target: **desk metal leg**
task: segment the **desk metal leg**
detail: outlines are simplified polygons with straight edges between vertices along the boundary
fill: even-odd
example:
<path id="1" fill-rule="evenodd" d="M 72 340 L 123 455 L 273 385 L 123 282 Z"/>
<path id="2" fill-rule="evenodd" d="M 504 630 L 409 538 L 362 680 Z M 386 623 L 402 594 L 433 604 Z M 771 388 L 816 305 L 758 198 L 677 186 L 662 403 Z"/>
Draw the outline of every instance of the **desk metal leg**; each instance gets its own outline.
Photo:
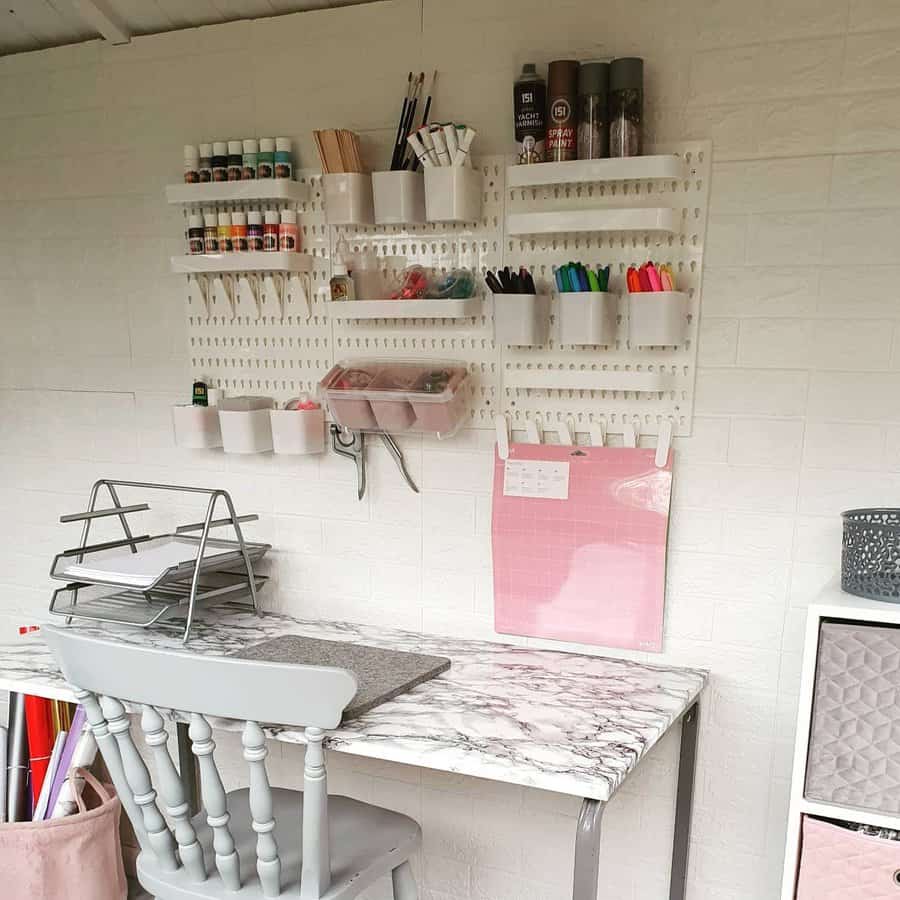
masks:
<path id="1" fill-rule="evenodd" d="M 599 855 L 601 832 L 601 821 L 605 805 L 602 801 L 584 798 L 577 824 L 573 887 L 573 900 L 597 900 L 599 876 Z"/>
<path id="2" fill-rule="evenodd" d="M 669 898 L 673 900 L 684 900 L 686 888 L 695 769 L 697 736 L 699 719 L 699 703 L 695 703 L 684 715 L 682 723 L 676 802 L 674 836 Z"/>
<path id="3" fill-rule="evenodd" d="M 191 749 L 191 742 L 188 732 L 188 723 L 176 722 L 177 746 L 180 776 L 185 791 L 185 795 L 189 804 L 191 816 L 200 811 L 201 803 L 197 770 L 197 761 Z"/>

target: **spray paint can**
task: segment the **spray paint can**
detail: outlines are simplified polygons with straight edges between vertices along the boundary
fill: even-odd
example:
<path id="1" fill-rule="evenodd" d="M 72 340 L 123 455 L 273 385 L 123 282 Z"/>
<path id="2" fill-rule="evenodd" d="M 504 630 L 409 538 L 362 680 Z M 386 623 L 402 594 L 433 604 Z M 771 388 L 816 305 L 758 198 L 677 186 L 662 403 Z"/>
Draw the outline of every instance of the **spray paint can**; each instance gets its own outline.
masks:
<path id="1" fill-rule="evenodd" d="M 569 161 L 577 158 L 577 112 L 576 107 L 579 70 L 579 62 L 572 60 L 558 60 L 549 63 L 548 78 L 549 90 L 547 144 L 547 160 L 552 161 Z"/>
<path id="2" fill-rule="evenodd" d="M 546 85 L 543 78 L 537 73 L 534 63 L 524 64 L 521 75 L 514 83 L 514 121 L 518 160 L 519 164 L 539 163 L 545 160 L 546 116 Z"/>

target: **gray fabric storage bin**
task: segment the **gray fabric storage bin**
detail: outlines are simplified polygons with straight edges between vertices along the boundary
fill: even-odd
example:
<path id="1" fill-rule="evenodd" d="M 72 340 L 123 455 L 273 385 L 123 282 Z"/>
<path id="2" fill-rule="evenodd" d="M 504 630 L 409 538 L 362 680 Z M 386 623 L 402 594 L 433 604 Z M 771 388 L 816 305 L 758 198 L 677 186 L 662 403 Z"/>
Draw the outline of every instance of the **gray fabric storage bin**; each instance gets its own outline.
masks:
<path id="1" fill-rule="evenodd" d="M 821 625 L 805 790 L 806 798 L 891 813 L 900 813 L 900 628 L 854 623 L 825 622 Z"/>

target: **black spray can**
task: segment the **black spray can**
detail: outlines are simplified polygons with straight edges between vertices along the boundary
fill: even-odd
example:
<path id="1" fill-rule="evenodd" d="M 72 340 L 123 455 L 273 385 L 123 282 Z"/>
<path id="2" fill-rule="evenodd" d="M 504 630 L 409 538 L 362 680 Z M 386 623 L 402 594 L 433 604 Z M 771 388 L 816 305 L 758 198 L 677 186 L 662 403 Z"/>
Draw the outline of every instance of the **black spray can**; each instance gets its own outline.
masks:
<path id="1" fill-rule="evenodd" d="M 514 84 L 514 114 L 518 164 L 538 163 L 545 161 L 546 117 L 546 84 L 543 78 L 537 74 L 535 64 L 525 64 L 521 74 Z"/>

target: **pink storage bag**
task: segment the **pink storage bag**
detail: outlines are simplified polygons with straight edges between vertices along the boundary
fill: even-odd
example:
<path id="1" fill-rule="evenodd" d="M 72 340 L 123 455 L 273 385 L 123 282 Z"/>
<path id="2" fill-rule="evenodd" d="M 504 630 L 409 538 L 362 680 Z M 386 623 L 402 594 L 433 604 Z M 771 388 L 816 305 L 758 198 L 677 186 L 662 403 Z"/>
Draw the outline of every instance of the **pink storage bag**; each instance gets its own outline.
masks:
<path id="1" fill-rule="evenodd" d="M 796 896 L 797 900 L 896 900 L 900 893 L 900 842 L 866 835 L 822 821 L 805 818 L 803 824 L 802 854 Z"/>
<path id="2" fill-rule="evenodd" d="M 88 810 L 83 798 L 76 795 L 79 813 L 50 821 L 0 824 L 0 871 L 2 900 L 126 900 L 127 890 L 119 840 L 120 801 L 111 787 L 105 787 L 90 773 L 82 768 L 74 772 L 84 778 L 99 800 L 99 804 Z"/>

